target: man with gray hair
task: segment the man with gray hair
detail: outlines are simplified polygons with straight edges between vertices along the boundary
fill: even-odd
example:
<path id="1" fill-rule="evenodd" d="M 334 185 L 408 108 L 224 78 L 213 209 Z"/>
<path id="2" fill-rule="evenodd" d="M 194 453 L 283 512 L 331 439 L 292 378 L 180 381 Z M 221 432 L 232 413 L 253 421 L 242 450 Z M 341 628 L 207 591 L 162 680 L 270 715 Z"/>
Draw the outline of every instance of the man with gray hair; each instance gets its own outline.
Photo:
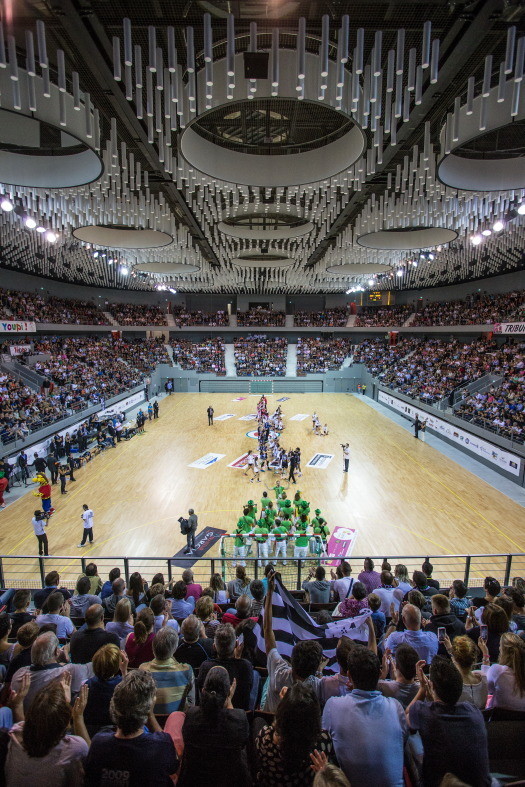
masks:
<path id="1" fill-rule="evenodd" d="M 83 681 L 93 676 L 92 664 L 67 664 L 63 662 L 63 653 L 60 647 L 58 639 L 53 632 L 45 632 L 38 636 L 31 648 L 31 666 L 23 667 L 16 671 L 11 682 L 12 691 L 19 692 L 24 675 L 29 673 L 30 679 L 30 685 L 29 690 L 24 700 L 24 711 L 27 712 L 37 692 L 46 685 L 62 675 L 66 671 L 70 673 L 72 678 L 71 690 L 72 694 L 78 692 Z"/>
<path id="2" fill-rule="evenodd" d="M 156 685 L 151 675 L 140 670 L 133 670 L 124 677 L 114 690 L 110 703 L 110 715 L 117 728 L 116 732 L 100 732 L 93 737 L 85 766 L 85 783 L 92 785 L 106 784 L 114 780 L 106 774 L 122 774 L 121 779 L 116 778 L 114 784 L 151 784 L 154 778 L 156 784 L 171 784 L 170 776 L 174 775 L 178 768 L 178 760 L 172 737 L 161 730 L 153 711 L 156 693 Z M 148 727 L 148 733 L 143 730 L 146 723 Z"/>
<path id="3" fill-rule="evenodd" d="M 202 621 L 194 615 L 190 615 L 182 622 L 181 632 L 183 639 L 179 644 L 175 654 L 177 660 L 181 663 L 189 663 L 194 670 L 198 670 L 203 662 L 213 657 L 213 640 L 206 637 Z"/>
<path id="4" fill-rule="evenodd" d="M 405 631 L 395 631 L 399 620 L 399 613 L 395 612 L 392 605 L 391 612 L 391 622 L 385 634 L 384 648 L 389 648 L 394 655 L 397 647 L 402 643 L 406 643 L 412 647 L 417 651 L 419 658 L 425 660 L 428 665 L 437 653 L 439 644 L 436 634 L 431 631 L 421 631 L 421 610 L 412 604 L 406 604 L 402 611 L 402 620 L 405 627 Z"/>
<path id="5" fill-rule="evenodd" d="M 139 669 L 151 673 L 157 687 L 154 714 L 169 714 L 175 711 L 183 711 L 186 704 L 191 705 L 195 704 L 195 689 L 193 669 L 189 664 L 181 664 L 173 657 L 177 648 L 179 639 L 178 633 L 174 629 L 167 627 L 163 627 L 156 634 L 153 641 L 154 660 L 140 664 Z"/>
<path id="6" fill-rule="evenodd" d="M 206 660 L 201 664 L 197 684 L 200 690 L 204 684 L 208 671 L 215 666 L 223 666 L 228 672 L 231 684 L 236 679 L 236 689 L 232 699 L 233 707 L 249 710 L 251 706 L 250 699 L 254 677 L 253 665 L 247 659 L 241 658 L 243 644 L 237 644 L 235 631 L 230 623 L 218 625 L 215 633 L 214 646 L 217 658 Z"/>

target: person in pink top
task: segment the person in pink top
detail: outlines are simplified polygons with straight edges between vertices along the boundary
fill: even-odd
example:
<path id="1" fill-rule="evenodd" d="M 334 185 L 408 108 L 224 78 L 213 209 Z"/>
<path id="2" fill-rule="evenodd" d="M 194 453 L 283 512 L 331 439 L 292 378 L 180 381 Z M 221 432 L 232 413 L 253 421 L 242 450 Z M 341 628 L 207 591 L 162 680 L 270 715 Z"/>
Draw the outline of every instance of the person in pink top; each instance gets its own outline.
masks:
<path id="1" fill-rule="evenodd" d="M 192 569 L 186 569 L 182 574 L 182 580 L 186 585 L 186 599 L 191 596 L 195 599 L 195 602 L 201 597 L 202 593 L 202 585 L 194 583 L 194 577 Z"/>
<path id="2" fill-rule="evenodd" d="M 364 609 L 369 609 L 368 595 L 364 583 L 358 581 L 353 584 L 352 591 L 352 596 L 344 599 L 340 604 L 338 610 L 338 617 L 355 617 Z"/>
<path id="3" fill-rule="evenodd" d="M 374 564 L 373 560 L 369 558 L 365 558 L 364 563 L 364 570 L 358 575 L 358 581 L 363 583 L 367 590 L 367 594 L 373 593 L 376 588 L 380 587 L 381 583 L 381 577 L 379 573 L 374 570 Z"/>

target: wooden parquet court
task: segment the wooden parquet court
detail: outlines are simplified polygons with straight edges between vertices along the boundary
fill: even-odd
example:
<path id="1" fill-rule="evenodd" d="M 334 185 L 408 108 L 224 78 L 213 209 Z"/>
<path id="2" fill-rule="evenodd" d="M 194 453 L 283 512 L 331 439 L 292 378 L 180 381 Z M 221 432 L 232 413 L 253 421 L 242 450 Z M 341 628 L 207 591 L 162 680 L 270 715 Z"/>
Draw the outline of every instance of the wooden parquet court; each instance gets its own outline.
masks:
<path id="1" fill-rule="evenodd" d="M 375 411 L 358 398 L 343 394 L 291 394 L 289 400 L 281 403 L 286 427 L 281 440 L 286 448 L 301 446 L 303 474 L 297 485 L 313 508 L 320 507 L 330 526 L 345 524 L 358 530 L 354 555 L 430 555 L 525 552 L 525 509 L 498 491 Z M 246 435 L 257 423 L 238 419 L 256 410 L 257 397 L 248 395 L 240 402 L 231 394 L 176 394 L 161 401 L 159 420 L 146 423 L 146 433 L 107 451 L 76 473 L 77 483 L 68 484 L 69 495 L 61 497 L 58 486 L 53 487 L 56 512 L 49 524 L 48 533 L 51 555 L 97 558 L 116 555 L 133 557 L 132 566 L 150 577 L 158 568 L 152 564 L 145 569 L 141 556 L 172 556 L 183 544 L 177 519 L 193 506 L 199 518 L 199 530 L 208 525 L 232 530 L 246 499 L 258 500 L 266 484 L 250 483 L 241 471 L 227 466 L 250 448 L 257 449 L 257 441 Z M 31 555 L 38 551 L 30 520 L 40 501 L 29 493 L 0 512 L 0 555 Z M 95 544 L 82 550 L 75 548 L 82 535 L 80 514 L 86 502 L 95 512 Z M 335 454 L 327 469 L 306 469 L 307 462 L 318 451 Z M 77 564 L 50 558 L 45 569 L 56 568 L 71 580 L 77 573 Z M 328 437 L 312 435 L 310 414 L 315 410 L 331 430 Z M 187 466 L 210 451 L 226 456 L 205 470 Z M 349 441 L 352 456 L 348 475 L 343 474 L 340 443 Z M 211 402 L 217 416 L 230 413 L 236 417 L 207 426 L 206 409 Z M 25 564 L 24 577 L 40 585 L 36 559 L 33 570 Z M 4 560 L 12 579 L 16 570 L 16 560 Z M 282 394 L 267 396 L 271 412 Z M 291 415 L 309 413 L 305 421 L 289 421 Z M 111 566 L 99 563 L 100 573 L 105 576 Z M 478 564 L 480 575 L 491 567 Z"/>

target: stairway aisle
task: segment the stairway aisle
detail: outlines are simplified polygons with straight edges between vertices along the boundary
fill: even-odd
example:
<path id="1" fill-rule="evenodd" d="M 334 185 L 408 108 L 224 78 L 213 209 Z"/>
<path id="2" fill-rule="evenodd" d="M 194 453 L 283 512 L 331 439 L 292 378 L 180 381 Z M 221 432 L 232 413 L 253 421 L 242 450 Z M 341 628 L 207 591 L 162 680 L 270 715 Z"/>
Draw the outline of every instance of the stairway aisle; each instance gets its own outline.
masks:
<path id="1" fill-rule="evenodd" d="M 177 327 L 174 318 L 173 314 L 171 312 L 167 312 L 166 314 L 168 327 Z"/>
<path id="2" fill-rule="evenodd" d="M 297 344 L 289 342 L 287 346 L 287 352 L 286 377 L 297 377 Z"/>
<path id="3" fill-rule="evenodd" d="M 117 326 L 119 325 L 118 321 L 115 319 L 109 311 L 104 311 L 103 313 L 105 317 L 108 321 L 110 325 Z"/>
<path id="4" fill-rule="evenodd" d="M 226 377 L 237 377 L 236 369 L 235 364 L 234 347 L 233 343 L 229 344 L 225 344 L 225 359 Z"/>
<path id="5" fill-rule="evenodd" d="M 411 313 L 407 320 L 403 323 L 403 327 L 407 327 L 411 325 L 413 322 L 416 316 L 416 313 L 414 312 L 412 313 Z"/>
<path id="6" fill-rule="evenodd" d="M 357 316 L 356 314 L 350 314 L 348 318 L 346 325 L 346 327 L 354 327 L 356 322 Z"/>
<path id="7" fill-rule="evenodd" d="M 288 328 L 293 328 L 294 326 L 294 318 L 293 314 L 286 314 L 285 319 L 285 327 Z"/>

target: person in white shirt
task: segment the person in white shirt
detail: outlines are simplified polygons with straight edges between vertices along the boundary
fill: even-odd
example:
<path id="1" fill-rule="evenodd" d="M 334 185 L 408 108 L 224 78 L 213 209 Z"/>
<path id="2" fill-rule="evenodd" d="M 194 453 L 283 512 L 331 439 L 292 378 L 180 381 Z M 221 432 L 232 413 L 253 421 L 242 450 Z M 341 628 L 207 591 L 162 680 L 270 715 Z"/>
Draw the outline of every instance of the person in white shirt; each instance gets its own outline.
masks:
<path id="1" fill-rule="evenodd" d="M 337 568 L 335 573 L 331 570 L 332 586 L 332 591 L 335 597 L 335 600 L 339 602 L 350 596 L 354 582 L 354 579 L 350 576 L 351 572 L 351 567 L 349 563 L 343 560 Z"/>
<path id="2" fill-rule="evenodd" d="M 93 543 L 93 527 L 94 513 L 87 504 L 83 504 L 83 512 L 81 516 L 83 523 L 84 528 L 82 541 L 77 545 L 77 548 L 80 548 L 84 546 L 89 536 L 89 544 Z"/>
<path id="3" fill-rule="evenodd" d="M 38 510 L 34 512 L 34 516 L 32 522 L 34 532 L 38 540 L 39 550 L 39 556 L 49 556 L 48 547 L 48 542 L 47 535 L 45 531 L 48 521 L 42 511 Z"/>
<path id="4" fill-rule="evenodd" d="M 342 445 L 343 449 L 344 471 L 342 472 L 348 473 L 350 457 L 350 454 L 349 443 Z"/>
<path id="5" fill-rule="evenodd" d="M 374 589 L 374 593 L 381 599 L 381 605 L 379 611 L 383 613 L 386 617 L 390 617 L 390 607 L 393 602 L 396 612 L 399 608 L 401 602 L 396 598 L 395 594 L 394 579 L 390 571 L 381 571 L 381 586 Z"/>

